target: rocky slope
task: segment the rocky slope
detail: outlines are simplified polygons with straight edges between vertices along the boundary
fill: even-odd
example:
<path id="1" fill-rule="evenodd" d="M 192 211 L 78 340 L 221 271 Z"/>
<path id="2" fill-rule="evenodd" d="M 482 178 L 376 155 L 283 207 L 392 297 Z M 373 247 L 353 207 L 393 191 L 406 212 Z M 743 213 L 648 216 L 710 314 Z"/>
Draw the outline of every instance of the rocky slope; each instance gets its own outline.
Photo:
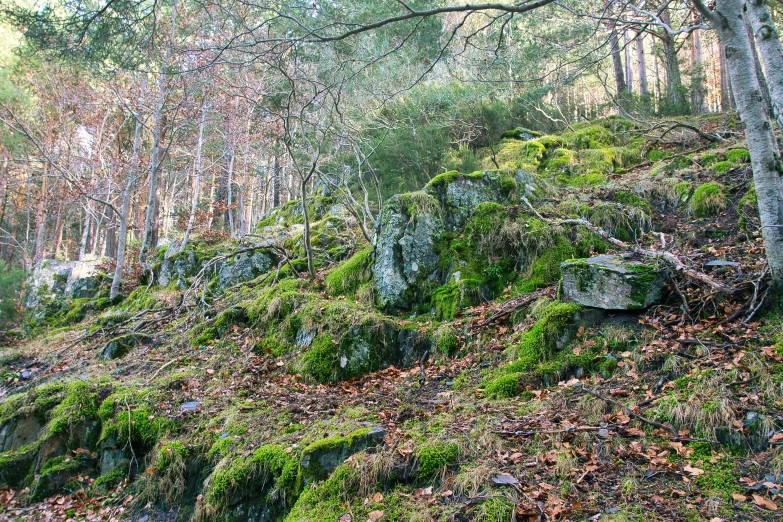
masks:
<path id="1" fill-rule="evenodd" d="M 642 138 L 648 131 L 618 117 L 581 125 L 554 137 L 517 129 L 482 154 L 485 170 L 473 173 L 446 172 L 418 192 L 397 195 L 382 206 L 372 244 L 365 244 L 343 206 L 328 196 L 313 198 L 310 205 L 318 278 L 306 280 L 300 211 L 294 202 L 275 210 L 242 243 L 196 240 L 175 256 L 159 251 L 153 275 L 117 302 L 108 301 L 105 277 L 52 260 L 39 268 L 29 290 L 29 316 L 1 357 L 6 380 L 0 405 L 0 503 L 5 519 L 174 520 L 510 520 L 577 519 L 627 520 L 774 519 L 781 503 L 783 352 L 776 344 L 781 328 L 778 304 L 768 297 L 746 150 L 728 115 L 696 121 L 707 132 L 727 136 L 709 144 L 683 133 L 675 145 Z M 672 271 L 660 260 L 635 257 L 575 220 L 585 220 L 621 241 L 678 254 L 686 263 L 739 290 L 726 296 Z"/>

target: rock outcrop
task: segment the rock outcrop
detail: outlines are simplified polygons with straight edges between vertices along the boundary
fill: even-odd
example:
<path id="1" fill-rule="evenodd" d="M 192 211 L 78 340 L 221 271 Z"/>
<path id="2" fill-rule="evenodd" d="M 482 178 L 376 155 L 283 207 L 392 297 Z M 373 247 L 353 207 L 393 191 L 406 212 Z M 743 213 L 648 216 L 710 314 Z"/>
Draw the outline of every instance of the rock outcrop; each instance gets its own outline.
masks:
<path id="1" fill-rule="evenodd" d="M 433 178 L 423 191 L 397 195 L 390 199 L 383 208 L 378 220 L 374 238 L 374 260 L 373 271 L 377 305 L 386 310 L 409 309 L 413 303 L 445 282 L 446 266 L 443 274 L 439 273 L 439 260 L 438 241 L 443 233 L 457 230 L 464 226 L 478 205 L 489 202 L 512 204 L 517 202 L 520 191 L 527 191 L 531 185 L 527 176 L 520 171 L 513 177 L 493 170 L 464 175 L 456 172 L 448 172 Z"/>
<path id="2" fill-rule="evenodd" d="M 571 302 L 589 307 L 610 310 L 634 310 L 646 308 L 660 301 L 663 287 L 666 280 L 666 271 L 652 263 L 625 259 L 617 256 L 599 256 L 594 258 L 571 260 L 561 264 L 562 279 L 561 286 L 561 299 L 565 302 Z"/>
<path id="3" fill-rule="evenodd" d="M 98 268 L 99 264 L 106 260 L 100 259 L 85 261 L 63 261 L 48 259 L 38 263 L 29 279 L 29 288 L 25 305 L 29 308 L 35 307 L 45 300 L 64 297 L 71 298 L 92 298 L 97 294 L 105 277 Z"/>

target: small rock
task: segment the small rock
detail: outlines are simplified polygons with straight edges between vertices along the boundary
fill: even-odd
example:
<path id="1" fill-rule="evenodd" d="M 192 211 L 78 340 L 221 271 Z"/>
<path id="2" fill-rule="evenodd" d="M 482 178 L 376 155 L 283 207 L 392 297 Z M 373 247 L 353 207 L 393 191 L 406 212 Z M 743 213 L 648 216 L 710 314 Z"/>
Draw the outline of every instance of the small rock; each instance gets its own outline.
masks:
<path id="1" fill-rule="evenodd" d="M 640 261 L 626 260 L 617 256 L 599 256 L 586 259 L 567 261 L 561 264 L 561 297 L 564 302 L 572 302 L 589 307 L 610 310 L 627 310 L 644 309 L 660 301 L 663 287 L 666 280 L 666 272 L 654 264 Z"/>
<path id="2" fill-rule="evenodd" d="M 195 412 L 200 411 L 201 402 L 199 401 L 191 401 L 183 403 L 180 409 L 184 412 Z"/>
<path id="3" fill-rule="evenodd" d="M 609 430 L 605 428 L 601 428 L 600 430 L 599 428 L 598 435 L 602 438 L 608 438 L 609 436 Z"/>

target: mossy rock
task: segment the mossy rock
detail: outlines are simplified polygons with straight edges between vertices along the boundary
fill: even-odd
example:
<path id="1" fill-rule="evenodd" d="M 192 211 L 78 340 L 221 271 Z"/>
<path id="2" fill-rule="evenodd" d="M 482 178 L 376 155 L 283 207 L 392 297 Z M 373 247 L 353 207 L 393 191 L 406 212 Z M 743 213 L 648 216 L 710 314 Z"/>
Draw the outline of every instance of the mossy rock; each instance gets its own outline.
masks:
<path id="1" fill-rule="evenodd" d="M 416 473 L 420 479 L 431 479 L 436 477 L 443 473 L 446 469 L 457 464 L 459 457 L 459 446 L 453 442 L 441 442 L 439 441 L 430 443 L 416 450 L 414 454 L 416 461 Z"/>
<path id="2" fill-rule="evenodd" d="M 690 209 L 696 217 L 707 217 L 717 215 L 728 207 L 728 198 L 722 184 L 715 182 L 708 182 L 697 187 L 690 199 L 689 203 Z"/>
<path id="3" fill-rule="evenodd" d="M 133 350 L 138 347 L 152 344 L 153 338 L 149 335 L 141 333 L 129 333 L 114 338 L 107 342 L 101 353 L 101 357 L 106 361 L 122 358 Z"/>
<path id="4" fill-rule="evenodd" d="M 299 460 L 281 444 L 266 444 L 250 454 L 223 459 L 205 482 L 205 492 L 202 500 L 197 509 L 197 520 L 279 520 L 292 507 L 298 496 L 299 488 L 297 478 Z"/>
<path id="5" fill-rule="evenodd" d="M 333 270 L 329 274 L 324 281 L 327 294 L 331 296 L 355 296 L 359 287 L 371 280 L 372 247 L 365 246 L 350 258 L 339 265 Z"/>
<path id="6" fill-rule="evenodd" d="M 385 436 L 385 431 L 381 426 L 371 428 L 365 428 L 352 432 L 345 436 L 333 436 L 312 443 L 303 450 L 300 461 L 300 472 L 303 483 L 307 484 L 314 481 L 325 479 L 335 469 L 351 455 L 375 446 L 382 444 Z"/>
<path id="7" fill-rule="evenodd" d="M 660 302 L 663 286 L 666 281 L 666 271 L 654 264 L 637 261 L 631 261 L 615 256 L 599 256 L 593 258 L 568 261 L 561 264 L 562 279 L 561 284 L 561 299 L 566 302 L 572 302 L 584 306 L 608 310 L 632 310 L 643 309 Z"/>

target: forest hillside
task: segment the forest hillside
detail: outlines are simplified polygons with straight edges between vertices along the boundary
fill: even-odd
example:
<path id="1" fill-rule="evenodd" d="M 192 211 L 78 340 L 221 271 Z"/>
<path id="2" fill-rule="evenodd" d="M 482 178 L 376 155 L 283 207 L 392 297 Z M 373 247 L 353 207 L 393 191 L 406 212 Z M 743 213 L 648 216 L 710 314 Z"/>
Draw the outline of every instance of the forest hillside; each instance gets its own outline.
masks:
<path id="1" fill-rule="evenodd" d="M 452 521 L 679 521 L 780 520 L 783 504 L 783 44 L 776 29 L 783 12 L 777 0 L 506 1 L 473 4 L 460 0 L 215 0 L 0 0 L 0 520 L 305 522 Z"/>
<path id="2" fill-rule="evenodd" d="M 154 258 L 152 276 L 119 301 L 108 299 L 110 277 L 99 263 L 86 278 L 64 273 L 70 263 L 53 260 L 36 271 L 28 291 L 30 312 L 3 354 L 6 396 L 1 406 L 4 517 L 172 520 L 490 520 L 601 517 L 608 520 L 775 518 L 782 470 L 780 398 L 783 374 L 779 311 L 761 306 L 768 291 L 746 147 L 732 115 L 713 115 L 690 122 L 723 139 L 711 142 L 683 132 L 683 145 L 646 148 L 631 120 L 609 117 L 549 136 L 518 128 L 481 155 L 488 170 L 441 173 L 418 191 L 395 195 L 383 207 L 371 244 L 364 240 L 357 223 L 330 194 L 308 200 L 317 278 L 307 278 L 301 209 L 295 202 L 268 213 L 252 236 L 241 242 L 199 237 L 172 258 L 162 248 Z M 670 268 L 659 255 L 664 244 L 714 285 Z M 722 284 L 738 291 L 721 294 Z"/>

